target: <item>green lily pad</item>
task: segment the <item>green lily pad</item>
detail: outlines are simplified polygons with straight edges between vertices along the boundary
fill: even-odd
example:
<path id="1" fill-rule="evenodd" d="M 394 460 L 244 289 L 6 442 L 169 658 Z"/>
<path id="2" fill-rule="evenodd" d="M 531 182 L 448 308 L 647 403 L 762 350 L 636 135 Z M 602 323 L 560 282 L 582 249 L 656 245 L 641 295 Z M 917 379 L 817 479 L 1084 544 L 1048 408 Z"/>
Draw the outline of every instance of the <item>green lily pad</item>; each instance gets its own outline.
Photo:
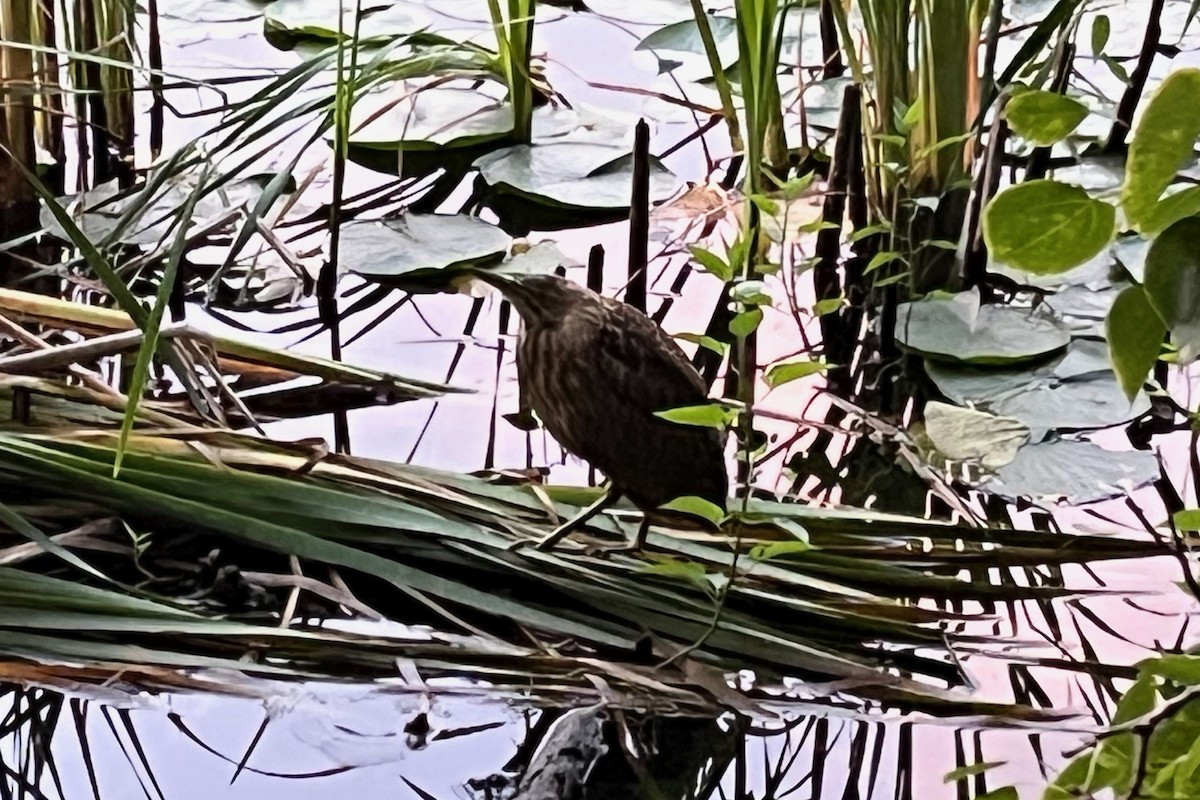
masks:
<path id="1" fill-rule="evenodd" d="M 1060 499 L 1072 504 L 1094 502 L 1123 494 L 1126 488 L 1134 488 L 1151 482 L 1159 476 L 1158 462 L 1153 454 L 1141 451 L 1108 452 L 1092 442 L 1057 440 L 1023 447 L 1011 463 L 1000 469 L 993 480 L 984 485 L 989 491 L 1011 498 Z"/>
<path id="2" fill-rule="evenodd" d="M 587 0 L 586 4 L 589 11 L 601 16 L 620 21 L 647 24 L 666 25 L 692 19 L 693 13 L 690 0 Z M 710 12 L 732 8 L 732 2 L 705 2 L 705 9 Z"/>
<path id="3" fill-rule="evenodd" d="M 569 142 L 513 146 L 492 152 L 477 159 L 474 163 L 484 181 L 497 192 L 519 195 L 528 200 L 561 209 L 604 210 L 629 209 L 632 181 L 632 156 L 625 147 L 597 143 Z M 678 186 L 678 179 L 657 160 L 652 158 L 650 165 L 650 202 L 654 203 L 664 201 Z"/>
<path id="4" fill-rule="evenodd" d="M 348 36 L 354 31 L 355 13 L 360 4 L 354 0 L 275 0 L 264 11 L 264 19 L 268 30 L 283 33 L 295 37 L 336 39 L 338 35 L 340 6 L 342 31 Z M 431 17 L 425 9 L 406 3 L 393 1 L 385 4 L 362 3 L 363 17 L 359 30 L 367 36 L 407 35 L 420 30 L 430 23 Z"/>
<path id="5" fill-rule="evenodd" d="M 499 228 L 476 217 L 464 215 L 408 214 L 398 218 L 374 221 L 352 221 L 341 228 L 340 258 L 347 269 L 370 280 L 399 285 L 415 290 L 423 284 L 435 290 L 446 289 L 447 274 L 502 261 L 508 249 L 511 238 Z"/>
<path id="6" fill-rule="evenodd" d="M 931 297 L 921 301 L 902 304 L 898 309 L 895 336 L 901 345 L 930 359 L 980 365 L 1013 364 L 1041 358 L 1065 348 L 1071 340 L 1069 330 L 1049 314 L 1006 306 L 980 305 L 978 292 L 965 292 L 951 297 Z"/>

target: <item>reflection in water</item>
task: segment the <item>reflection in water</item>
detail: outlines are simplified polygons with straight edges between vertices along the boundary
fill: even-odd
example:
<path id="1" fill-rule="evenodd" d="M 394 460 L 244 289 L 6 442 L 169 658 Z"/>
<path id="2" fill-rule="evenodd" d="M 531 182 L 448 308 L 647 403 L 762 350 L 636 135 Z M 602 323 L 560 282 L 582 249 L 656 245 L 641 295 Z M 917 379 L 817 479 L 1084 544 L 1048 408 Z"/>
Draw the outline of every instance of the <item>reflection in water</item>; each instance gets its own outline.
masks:
<path id="1" fill-rule="evenodd" d="M 569 711 L 520 711 L 501 703 L 323 685 L 300 688 L 277 687 L 267 701 L 208 695 L 70 699 L 51 691 L 5 687 L 0 693 L 0 764 L 8 787 L 32 797 L 99 798 L 314 797 L 529 798 L 584 797 L 575 791 L 587 776 L 588 797 L 739 798 L 790 797 L 953 798 L 955 787 L 942 784 L 943 772 L 980 759 L 1006 762 L 985 780 L 1033 783 L 1038 748 L 1055 764 L 1059 751 L 1080 741 L 1072 734 L 1044 735 L 1015 730 L 960 729 L 898 721 L 874 722 L 832 717 L 800 717 L 766 726 L 753 726 L 729 716 L 716 720 L 656 718 L 592 708 Z M 972 779 L 977 791 L 985 779 Z"/>

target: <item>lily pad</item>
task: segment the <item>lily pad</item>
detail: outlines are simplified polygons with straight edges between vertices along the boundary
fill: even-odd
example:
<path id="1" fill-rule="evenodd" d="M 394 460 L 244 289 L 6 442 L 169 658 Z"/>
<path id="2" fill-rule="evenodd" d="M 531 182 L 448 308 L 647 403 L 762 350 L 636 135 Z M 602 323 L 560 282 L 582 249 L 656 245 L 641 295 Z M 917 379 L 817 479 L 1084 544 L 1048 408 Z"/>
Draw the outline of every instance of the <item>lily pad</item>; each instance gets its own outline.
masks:
<path id="1" fill-rule="evenodd" d="M 348 270 L 371 280 L 417 289 L 418 284 L 426 284 L 435 290 L 446 289 L 446 273 L 499 262 L 508 250 L 510 239 L 502 230 L 476 217 L 464 215 L 408 214 L 398 218 L 374 221 L 353 221 L 343 226 L 341 232 L 341 259 Z"/>
<path id="2" fill-rule="evenodd" d="M 600 16 L 627 22 L 656 25 L 664 25 L 681 22 L 692 18 L 693 13 L 690 0 L 586 0 L 587 9 Z M 723 2 L 705 3 L 706 9 L 710 12 L 732 8 L 732 2 Z"/>
<path id="3" fill-rule="evenodd" d="M 1010 464 L 1000 469 L 996 477 L 985 485 L 988 490 L 1009 498 L 1028 497 L 1038 499 L 1060 499 L 1072 504 L 1088 503 L 1120 495 L 1127 489 L 1144 485 L 1158 478 L 1159 472 L 1157 460 L 1152 454 L 1140 451 L 1117 452 L 1105 450 L 1092 442 L 1057 440 L 1023 447 Z"/>
<path id="4" fill-rule="evenodd" d="M 563 142 L 546 144 L 520 145 L 495 151 L 479 158 L 474 163 L 484 181 L 496 191 L 519 195 L 529 200 L 558 208 L 608 210 L 629 209 L 632 181 L 632 156 L 625 147 L 586 142 Z M 655 203 L 665 200 L 678 186 L 678 179 L 657 160 L 652 158 L 650 165 L 650 202 Z"/>
<path id="5" fill-rule="evenodd" d="M 1076 340 L 1062 357 L 1031 369 L 977 369 L 956 367 L 928 362 L 925 369 L 944 396 L 961 405 L 970 404 L 994 414 L 1018 419 L 1030 429 L 1033 442 L 1041 441 L 1051 431 L 1102 428 L 1123 423 L 1142 415 L 1150 408 L 1150 400 L 1144 392 L 1137 393 L 1131 401 L 1121 389 L 1112 373 L 1104 343 Z"/>
<path id="6" fill-rule="evenodd" d="M 124 215 L 133 209 L 138 209 L 114 243 L 156 248 L 161 243 L 187 199 L 197 188 L 194 175 L 186 174 L 169 178 L 151 199 L 136 189 L 116 200 L 122 192 L 115 179 L 80 194 L 59 198 L 58 202 L 70 212 L 75 223 L 93 243 L 99 243 L 113 234 Z M 238 207 L 255 204 L 273 175 L 260 175 L 234 181 L 217 190 L 211 191 L 195 203 L 191 225 L 202 225 Z M 43 206 L 38 220 L 48 233 L 64 241 L 71 240 L 51 212 Z"/>
<path id="7" fill-rule="evenodd" d="M 901 305 L 897 311 L 896 339 L 904 347 L 935 360 L 984 365 L 1012 364 L 1041 358 L 1067 347 L 1071 338 L 1068 329 L 1049 314 L 1006 306 L 979 305 L 978 293 L 973 291 L 948 297 L 934 297 Z"/>
<path id="8" fill-rule="evenodd" d="M 336 39 L 339 31 L 339 5 L 341 14 L 340 28 L 347 37 L 355 30 L 355 10 L 361 5 L 363 10 L 360 31 L 369 36 L 407 35 L 420 30 L 430 24 L 431 18 L 425 9 L 394 0 L 385 4 L 361 4 L 355 0 L 274 0 L 264 11 L 264 20 L 269 31 L 281 32 L 291 36 Z"/>
<path id="9" fill-rule="evenodd" d="M 350 144 L 359 147 L 386 150 L 421 150 L 468 147 L 509 136 L 514 126 L 513 107 L 502 99 L 503 87 L 493 81 L 481 87 L 464 85 L 419 89 L 405 83 L 395 83 L 379 91 L 372 92 L 356 102 L 352 110 Z M 485 89 L 489 86 L 496 90 L 490 93 Z"/>
<path id="10" fill-rule="evenodd" d="M 1012 461 L 1021 447 L 1029 440 L 1030 430 L 1018 420 L 999 416 L 934 401 L 926 405 L 924 414 L 926 435 L 938 453 L 953 461 L 977 462 L 987 470 L 995 471 Z"/>

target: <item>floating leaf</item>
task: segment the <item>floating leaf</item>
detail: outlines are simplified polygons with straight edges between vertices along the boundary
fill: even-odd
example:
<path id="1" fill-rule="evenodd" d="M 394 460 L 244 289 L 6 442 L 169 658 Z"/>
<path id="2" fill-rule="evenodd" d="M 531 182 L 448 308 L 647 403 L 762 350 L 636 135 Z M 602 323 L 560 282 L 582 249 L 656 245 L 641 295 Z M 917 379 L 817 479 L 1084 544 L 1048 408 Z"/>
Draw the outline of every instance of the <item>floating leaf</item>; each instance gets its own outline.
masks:
<path id="1" fill-rule="evenodd" d="M 1040 90 L 1031 90 L 1014 95 L 1004 107 L 1004 116 L 1018 135 L 1039 146 L 1049 146 L 1063 139 L 1077 127 L 1088 114 L 1088 108 L 1078 101 L 1057 92 Z"/>
<path id="2" fill-rule="evenodd" d="M 558 208 L 603 209 L 607 210 L 629 208 L 632 183 L 632 157 L 625 147 L 587 142 L 559 142 L 548 144 L 522 145 L 501 149 L 478 158 L 473 165 L 487 184 L 497 190 L 518 194 L 526 199 Z M 656 203 L 666 199 L 678 186 L 677 178 L 656 159 L 650 158 L 650 202 Z"/>
<path id="3" fill-rule="evenodd" d="M 460 270 L 500 261 L 508 249 L 510 237 L 499 228 L 476 217 L 464 215 L 407 214 L 401 217 L 378 221 L 352 221 L 342 227 L 341 258 L 351 271 L 369 279 L 385 282 L 435 281 L 434 289 L 445 288 L 445 270 Z"/>
<path id="4" fill-rule="evenodd" d="M 1019 269 L 1041 275 L 1062 273 L 1100 253 L 1111 241 L 1115 228 L 1115 209 L 1107 203 L 1092 198 L 1083 189 L 1050 180 L 1036 180 L 1013 186 L 999 193 L 987 206 L 983 220 L 985 240 L 994 258 Z"/>
<path id="5" fill-rule="evenodd" d="M 1030 429 L 1019 420 L 933 401 L 927 404 L 925 410 L 925 433 L 940 454 L 953 461 L 976 461 L 989 471 L 997 470 L 1014 460 L 1018 450 L 1030 439 Z"/>
<path id="6" fill-rule="evenodd" d="M 1007 497 L 1060 498 L 1071 504 L 1085 503 L 1120 495 L 1128 488 L 1134 488 L 1151 482 L 1159 476 L 1158 462 L 1153 454 L 1140 451 L 1117 452 L 1105 450 L 1091 442 L 1056 440 L 1023 447 L 1012 462 L 1000 470 L 994 480 L 985 485 L 988 490 Z"/>
<path id="7" fill-rule="evenodd" d="M 1011 307 L 987 305 L 974 309 L 960 300 L 934 297 L 917 302 L 906 303 L 897 308 L 896 339 L 902 346 L 934 359 L 984 365 L 1010 364 L 1040 358 L 1066 347 L 1070 340 L 1070 333 L 1059 321 L 1047 315 Z"/>
<path id="8" fill-rule="evenodd" d="M 1110 350 L 1113 368 L 1120 385 L 1126 396 L 1132 400 L 1141 389 L 1160 352 L 1167 330 L 1161 319 L 1152 306 L 1142 286 L 1129 286 L 1118 296 L 1106 320 L 1106 336 L 1111 345 Z"/>

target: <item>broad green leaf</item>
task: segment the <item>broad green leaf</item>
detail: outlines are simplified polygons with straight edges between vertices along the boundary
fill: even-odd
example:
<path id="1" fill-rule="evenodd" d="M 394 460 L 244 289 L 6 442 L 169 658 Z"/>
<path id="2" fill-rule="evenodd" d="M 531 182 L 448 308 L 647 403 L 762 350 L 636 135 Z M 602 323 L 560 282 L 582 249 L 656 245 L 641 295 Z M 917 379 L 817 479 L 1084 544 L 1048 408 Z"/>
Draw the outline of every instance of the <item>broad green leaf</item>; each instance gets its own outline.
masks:
<path id="1" fill-rule="evenodd" d="M 769 366 L 764 373 L 764 378 L 769 387 L 774 388 L 792 381 L 827 371 L 832 366 L 822 361 L 800 360 L 778 362 Z"/>
<path id="2" fill-rule="evenodd" d="M 1084 189 L 1050 180 L 1036 180 L 1013 186 L 999 193 L 988 205 L 984 213 L 983 228 L 988 248 L 995 259 L 1013 267 L 1038 275 L 1063 273 L 1097 255 L 1110 243 L 1115 230 L 1115 209 L 1107 203 L 1091 198 Z"/>
<path id="3" fill-rule="evenodd" d="M 974 800 L 1020 800 L 1018 791 L 1015 787 L 1010 785 L 993 790 L 976 796 Z"/>
<path id="4" fill-rule="evenodd" d="M 1195 199 L 1186 202 L 1174 201 L 1173 208 L 1160 209 L 1160 200 L 1180 169 L 1193 159 L 1194 146 L 1200 133 L 1200 68 L 1185 68 L 1173 71 L 1164 79 L 1147 104 L 1134 132 L 1130 145 L 1121 200 L 1126 217 L 1133 228 L 1150 233 L 1163 229 L 1179 218 L 1200 211 Z"/>
<path id="5" fill-rule="evenodd" d="M 875 254 L 870 261 L 865 269 L 866 275 L 887 264 L 897 260 L 904 262 L 906 261 L 901 253 L 894 251 L 882 251 Z"/>
<path id="6" fill-rule="evenodd" d="M 1200 355 L 1200 237 L 1200 217 L 1190 217 L 1178 221 L 1162 232 L 1151 244 L 1146 257 L 1144 280 L 1145 293 L 1150 304 L 1171 332 L 1173 341 L 1179 346 L 1181 359 L 1187 364 Z"/>
<path id="7" fill-rule="evenodd" d="M 655 416 L 674 423 L 687 425 L 725 429 L 737 416 L 737 411 L 723 406 L 717 403 L 711 403 L 702 405 L 689 406 L 655 412 Z"/>
<path id="8" fill-rule="evenodd" d="M 693 246 L 690 251 L 694 259 L 708 272 L 724 282 L 728 282 L 734 277 L 734 269 L 718 255 L 704 248 Z"/>
<path id="9" fill-rule="evenodd" d="M 662 509 L 680 512 L 705 519 L 714 525 L 720 525 L 726 516 L 726 512 L 715 504 L 703 498 L 695 496 L 685 496 L 676 498 L 661 506 Z"/>
<path id="10" fill-rule="evenodd" d="M 1160 352 L 1167 330 L 1161 319 L 1152 306 L 1143 287 L 1134 285 L 1126 288 L 1117 297 L 1106 319 L 1105 328 L 1113 369 L 1126 396 L 1132 401 L 1141 389 Z"/>
<path id="11" fill-rule="evenodd" d="M 1180 653 L 1168 653 L 1144 660 L 1137 665 L 1143 674 L 1155 675 L 1165 677 L 1178 684 L 1189 686 L 1200 685 L 1200 656 Z M 1176 513 L 1177 522 L 1180 514 L 1196 513 L 1192 511 L 1185 511 Z M 1192 528 L 1184 528 L 1177 525 L 1181 530 L 1195 530 Z"/>
<path id="12" fill-rule="evenodd" d="M 729 330 L 735 337 L 742 338 L 748 336 L 757 329 L 763 318 L 763 311 L 759 308 L 753 308 L 734 317 L 729 324 Z"/>
<path id="13" fill-rule="evenodd" d="M 1088 114 L 1088 108 L 1078 101 L 1057 92 L 1038 90 L 1030 90 L 1013 96 L 1004 107 L 1004 116 L 1016 133 L 1025 139 L 1039 146 L 1049 146 L 1059 141 L 1075 130 Z"/>

